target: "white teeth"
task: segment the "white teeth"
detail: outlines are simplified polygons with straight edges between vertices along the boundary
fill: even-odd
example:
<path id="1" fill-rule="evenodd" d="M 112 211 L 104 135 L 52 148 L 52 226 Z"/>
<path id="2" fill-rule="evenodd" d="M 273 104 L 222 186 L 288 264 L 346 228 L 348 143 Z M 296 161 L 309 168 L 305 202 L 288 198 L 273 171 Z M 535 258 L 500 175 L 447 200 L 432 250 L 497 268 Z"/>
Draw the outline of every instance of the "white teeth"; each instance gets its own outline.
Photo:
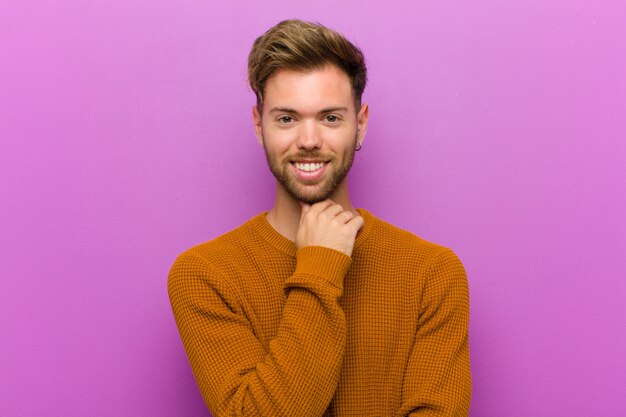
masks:
<path id="1" fill-rule="evenodd" d="M 295 162 L 294 164 L 298 170 L 309 172 L 315 171 L 321 169 L 324 165 L 324 163 L 303 163 Z"/>

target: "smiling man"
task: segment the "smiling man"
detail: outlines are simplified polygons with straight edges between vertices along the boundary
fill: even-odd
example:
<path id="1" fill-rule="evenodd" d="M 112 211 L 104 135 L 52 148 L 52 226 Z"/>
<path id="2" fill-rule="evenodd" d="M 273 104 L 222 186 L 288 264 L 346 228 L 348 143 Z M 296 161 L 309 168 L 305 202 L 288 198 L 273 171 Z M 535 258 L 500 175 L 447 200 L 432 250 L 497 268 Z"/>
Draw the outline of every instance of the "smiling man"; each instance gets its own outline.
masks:
<path id="1" fill-rule="evenodd" d="M 466 274 L 461 263 L 450 249 L 431 243 L 380 220 L 364 209 L 354 209 L 350 200 L 347 175 L 367 130 L 369 108 L 361 99 L 366 82 L 366 69 L 362 52 L 336 31 L 303 21 L 291 20 L 279 23 L 255 41 L 248 60 L 249 82 L 258 99 L 252 110 L 255 133 L 277 182 L 274 206 L 225 235 L 187 250 L 177 258 L 169 274 L 168 290 L 180 334 L 202 395 L 214 416 L 462 416 L 468 413 L 471 391 L 467 326 L 469 305 Z"/>

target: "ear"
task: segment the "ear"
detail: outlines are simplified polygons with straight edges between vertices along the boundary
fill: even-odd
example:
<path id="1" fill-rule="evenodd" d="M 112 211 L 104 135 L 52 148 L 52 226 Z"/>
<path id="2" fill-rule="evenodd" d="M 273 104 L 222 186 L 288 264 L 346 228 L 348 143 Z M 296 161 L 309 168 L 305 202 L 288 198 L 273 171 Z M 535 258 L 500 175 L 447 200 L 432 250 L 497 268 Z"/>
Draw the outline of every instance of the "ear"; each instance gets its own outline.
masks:
<path id="1" fill-rule="evenodd" d="M 363 103 L 357 115 L 357 126 L 358 130 L 357 135 L 357 140 L 361 145 L 364 138 L 367 130 L 369 115 L 369 108 L 367 103 Z"/>
<path id="2" fill-rule="evenodd" d="M 262 118 L 258 111 L 258 109 L 256 105 L 255 104 L 252 108 L 252 116 L 255 132 L 255 134 L 260 145 L 263 147 L 263 142 L 262 127 L 261 122 L 262 124 Z"/>

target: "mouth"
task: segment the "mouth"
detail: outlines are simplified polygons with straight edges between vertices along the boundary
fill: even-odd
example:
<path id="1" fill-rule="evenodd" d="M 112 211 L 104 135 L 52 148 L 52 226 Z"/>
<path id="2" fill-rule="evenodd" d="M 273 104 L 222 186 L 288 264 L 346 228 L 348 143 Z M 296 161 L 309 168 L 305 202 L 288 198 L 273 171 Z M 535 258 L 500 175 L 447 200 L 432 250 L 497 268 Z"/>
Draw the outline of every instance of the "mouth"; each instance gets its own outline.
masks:
<path id="1" fill-rule="evenodd" d="M 327 162 L 323 161 L 311 162 L 302 162 L 292 161 L 291 163 L 297 170 L 305 172 L 314 172 L 320 170 L 325 166 Z"/>
<path id="2" fill-rule="evenodd" d="M 291 161 L 293 172 L 297 179 L 304 184 L 312 185 L 323 179 L 330 161 L 316 160 L 310 160 L 306 161 L 300 160 L 298 161 Z"/>

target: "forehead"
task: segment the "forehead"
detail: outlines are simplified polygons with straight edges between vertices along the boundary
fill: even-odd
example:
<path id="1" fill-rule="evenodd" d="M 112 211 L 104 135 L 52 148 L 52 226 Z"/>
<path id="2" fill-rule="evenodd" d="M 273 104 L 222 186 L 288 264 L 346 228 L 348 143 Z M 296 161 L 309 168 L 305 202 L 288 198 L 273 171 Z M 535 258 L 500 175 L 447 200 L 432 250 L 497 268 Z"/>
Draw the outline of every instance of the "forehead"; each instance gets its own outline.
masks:
<path id="1" fill-rule="evenodd" d="M 328 65 L 322 68 L 309 71 L 301 71 L 282 69 L 273 74 L 266 82 L 264 98 L 264 112 L 268 109 L 275 107 L 287 107 L 303 113 L 320 111 L 320 109 L 332 107 L 347 107 L 353 110 L 354 106 L 351 83 L 347 74 L 334 65 Z"/>

